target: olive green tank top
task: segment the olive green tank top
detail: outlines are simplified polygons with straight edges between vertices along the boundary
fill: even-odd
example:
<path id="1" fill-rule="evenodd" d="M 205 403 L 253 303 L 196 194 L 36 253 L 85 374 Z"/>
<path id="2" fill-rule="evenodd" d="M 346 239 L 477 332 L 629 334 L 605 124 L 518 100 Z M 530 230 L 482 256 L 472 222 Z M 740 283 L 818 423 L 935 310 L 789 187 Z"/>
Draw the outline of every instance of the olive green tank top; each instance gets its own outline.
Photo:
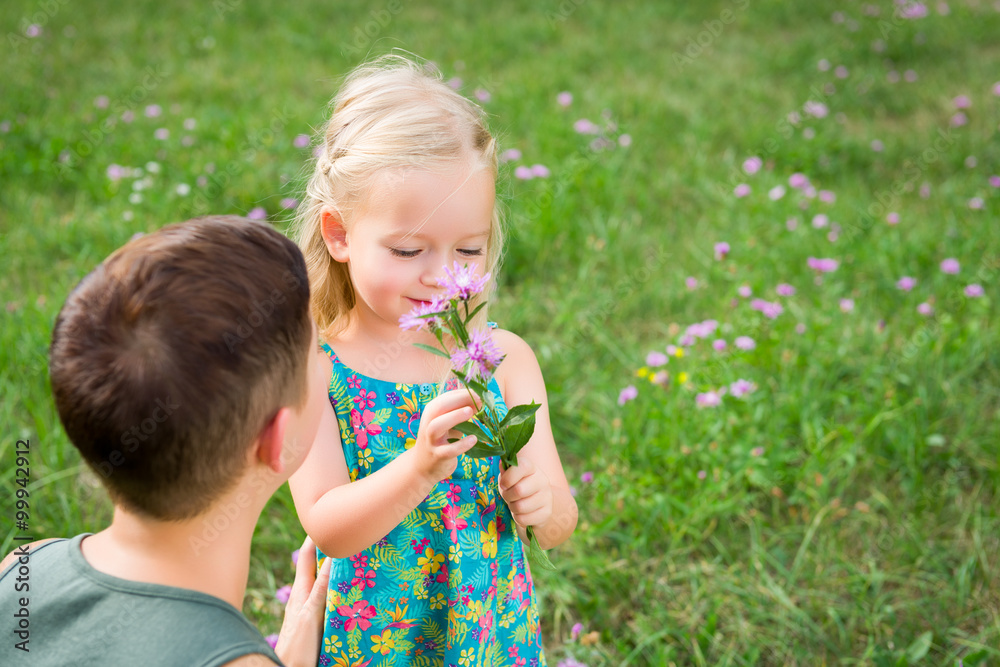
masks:
<path id="1" fill-rule="evenodd" d="M 233 605 L 213 596 L 192 590 L 121 579 L 96 570 L 83 557 L 80 545 L 87 533 L 68 539 L 52 541 L 30 550 L 26 573 L 17 561 L 0 575 L 0 605 L 3 620 L 0 624 L 0 665 L 50 666 L 77 665 L 147 666 L 220 666 L 247 654 L 262 654 L 278 665 L 282 664 L 259 631 Z"/>

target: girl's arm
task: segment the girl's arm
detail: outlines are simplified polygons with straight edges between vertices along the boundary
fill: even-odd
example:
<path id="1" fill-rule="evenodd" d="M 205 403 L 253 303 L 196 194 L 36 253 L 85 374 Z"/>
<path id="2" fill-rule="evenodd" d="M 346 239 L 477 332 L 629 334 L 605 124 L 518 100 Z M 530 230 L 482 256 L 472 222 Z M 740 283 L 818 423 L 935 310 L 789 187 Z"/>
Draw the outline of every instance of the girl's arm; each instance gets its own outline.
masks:
<path id="1" fill-rule="evenodd" d="M 505 402 L 509 406 L 536 402 L 542 404 L 536 413 L 535 430 L 530 440 L 518 454 L 518 465 L 503 471 L 499 481 L 501 494 L 509 506 L 522 540 L 527 542 L 525 526 L 533 526 L 540 546 L 544 549 L 552 548 L 566 541 L 574 532 L 578 517 L 577 505 L 571 493 L 552 434 L 545 383 L 535 355 L 528 344 L 513 333 L 499 330 L 494 333 L 494 339 L 507 356 L 498 369 L 497 376 Z"/>
<path id="2" fill-rule="evenodd" d="M 450 391 L 427 403 L 421 417 L 416 444 L 380 470 L 352 483 L 341 444 L 338 421 L 332 405 L 327 401 L 312 448 L 301 466 L 289 480 L 296 511 L 305 530 L 324 554 L 339 558 L 349 557 L 365 549 L 384 537 L 427 497 L 437 482 L 451 475 L 457 465 L 457 456 L 475 444 L 475 438 L 470 436 L 453 443 L 447 443 L 448 432 L 455 425 L 470 418 L 474 412 L 467 391 Z"/>

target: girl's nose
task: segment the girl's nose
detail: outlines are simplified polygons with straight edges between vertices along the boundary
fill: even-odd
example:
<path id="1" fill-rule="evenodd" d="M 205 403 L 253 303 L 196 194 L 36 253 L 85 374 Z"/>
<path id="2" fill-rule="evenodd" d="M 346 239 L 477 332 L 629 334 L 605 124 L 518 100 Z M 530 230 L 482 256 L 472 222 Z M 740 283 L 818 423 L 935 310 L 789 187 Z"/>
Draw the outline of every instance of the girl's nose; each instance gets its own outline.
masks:
<path id="1" fill-rule="evenodd" d="M 421 272 L 420 281 L 422 285 L 436 288 L 438 285 L 438 279 L 441 275 L 441 268 L 432 264 L 434 263 L 428 262 Z"/>

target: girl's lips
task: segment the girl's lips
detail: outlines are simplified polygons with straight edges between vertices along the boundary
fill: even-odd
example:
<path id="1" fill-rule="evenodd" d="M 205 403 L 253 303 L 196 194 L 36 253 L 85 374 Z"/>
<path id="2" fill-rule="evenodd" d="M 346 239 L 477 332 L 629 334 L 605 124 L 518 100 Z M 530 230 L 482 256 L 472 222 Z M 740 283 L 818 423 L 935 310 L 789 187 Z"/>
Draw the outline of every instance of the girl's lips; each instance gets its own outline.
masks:
<path id="1" fill-rule="evenodd" d="M 422 306 L 430 303 L 430 301 L 419 300 L 406 297 L 409 301 L 415 305 Z"/>

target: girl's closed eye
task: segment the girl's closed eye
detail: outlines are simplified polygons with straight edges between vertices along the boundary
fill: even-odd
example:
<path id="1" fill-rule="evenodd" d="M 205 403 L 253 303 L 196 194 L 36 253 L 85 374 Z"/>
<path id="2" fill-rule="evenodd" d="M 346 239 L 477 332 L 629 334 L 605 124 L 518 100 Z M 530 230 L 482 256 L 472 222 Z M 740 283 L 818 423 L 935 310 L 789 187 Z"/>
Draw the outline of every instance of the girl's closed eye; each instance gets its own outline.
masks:
<path id="1" fill-rule="evenodd" d="M 393 247 L 389 248 L 391 254 L 398 257 L 405 258 L 410 258 L 414 257 L 419 254 L 420 250 L 405 250 Z"/>
<path id="2" fill-rule="evenodd" d="M 475 249 L 459 249 L 458 252 L 463 255 L 468 256 L 480 256 L 483 254 L 483 250 L 480 248 Z"/>

